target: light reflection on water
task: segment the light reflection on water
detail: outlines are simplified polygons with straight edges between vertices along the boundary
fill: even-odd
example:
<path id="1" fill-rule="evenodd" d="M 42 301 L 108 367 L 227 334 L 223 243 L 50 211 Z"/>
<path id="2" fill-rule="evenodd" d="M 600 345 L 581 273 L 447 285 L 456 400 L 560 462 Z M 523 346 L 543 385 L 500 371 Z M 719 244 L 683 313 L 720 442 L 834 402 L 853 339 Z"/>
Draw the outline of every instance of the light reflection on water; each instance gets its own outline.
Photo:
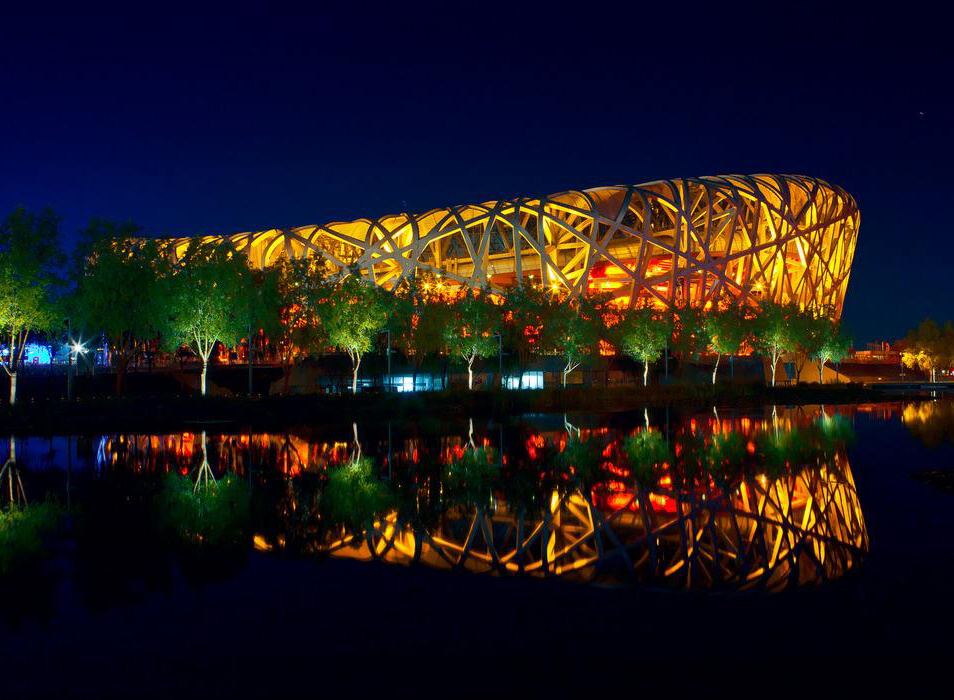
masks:
<path id="1" fill-rule="evenodd" d="M 297 428 L 286 433 L 192 432 L 158 435 L 124 434 L 19 439 L 16 477 L 26 483 L 32 500 L 61 488 L 61 468 L 68 465 L 66 500 L 80 502 L 110 484 L 138 481 L 159 493 L 171 473 L 207 485 L 230 474 L 250 486 L 252 507 L 239 539 L 261 550 L 342 557 L 507 575 L 554 576 L 602 584 L 632 583 L 677 589 L 778 590 L 837 579 L 858 566 L 868 551 L 867 532 L 845 446 L 853 439 L 849 420 L 854 413 L 898 414 L 908 425 L 925 426 L 950 412 L 949 406 L 875 404 L 824 409 L 820 407 L 769 408 L 752 412 L 705 411 L 670 417 L 658 413 L 584 417 L 528 416 L 499 423 L 482 421 L 449 426 L 390 424 Z"/>

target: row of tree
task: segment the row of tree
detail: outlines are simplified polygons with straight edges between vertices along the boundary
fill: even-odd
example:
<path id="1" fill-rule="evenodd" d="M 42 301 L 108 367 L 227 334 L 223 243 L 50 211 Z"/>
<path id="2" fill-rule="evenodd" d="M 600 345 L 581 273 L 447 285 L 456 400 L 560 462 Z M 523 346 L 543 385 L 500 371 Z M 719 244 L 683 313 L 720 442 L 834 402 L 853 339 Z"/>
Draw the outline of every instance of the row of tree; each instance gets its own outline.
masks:
<path id="1" fill-rule="evenodd" d="M 268 348 L 279 357 L 287 379 L 296 361 L 337 348 L 348 354 L 352 363 L 352 391 L 356 391 L 361 361 L 381 332 L 389 331 L 396 347 L 414 363 L 416 373 L 428 354 L 443 353 L 458 357 L 468 368 L 468 387 L 473 387 L 474 362 L 507 348 L 522 369 L 533 355 L 558 355 L 564 359 L 563 380 L 588 357 L 610 347 L 643 363 L 643 381 L 647 384 L 649 367 L 667 347 L 690 360 L 711 352 L 716 358 L 712 379 L 715 383 L 720 357 L 753 349 L 768 356 L 774 385 L 778 360 L 787 352 L 818 360 L 820 382 L 824 362 L 841 360 L 850 343 L 830 317 L 767 302 L 758 309 L 720 308 L 708 311 L 688 308 L 670 314 L 649 308 L 619 309 L 607 295 L 567 299 L 531 284 L 513 287 L 502 295 L 448 285 L 438 276 L 416 276 L 391 292 L 369 283 L 358 273 L 331 275 L 322 259 L 284 259 L 263 270 L 251 269 L 245 256 L 223 246 L 194 241 L 181 250 L 171 251 L 171 242 L 144 238 L 137 226 L 95 219 L 82 233 L 71 261 L 60 252 L 58 220 L 50 210 L 35 214 L 18 208 L 0 225 L 0 331 L 8 349 L 1 362 L 11 381 L 10 401 L 15 403 L 17 374 L 29 334 L 62 334 L 64 326 L 69 337 L 104 337 L 117 373 L 116 391 L 121 394 L 126 367 L 146 348 L 158 345 L 173 353 L 187 347 L 202 363 L 201 390 L 205 395 L 208 364 L 218 344 L 234 347 L 245 338 L 250 355 Z"/>

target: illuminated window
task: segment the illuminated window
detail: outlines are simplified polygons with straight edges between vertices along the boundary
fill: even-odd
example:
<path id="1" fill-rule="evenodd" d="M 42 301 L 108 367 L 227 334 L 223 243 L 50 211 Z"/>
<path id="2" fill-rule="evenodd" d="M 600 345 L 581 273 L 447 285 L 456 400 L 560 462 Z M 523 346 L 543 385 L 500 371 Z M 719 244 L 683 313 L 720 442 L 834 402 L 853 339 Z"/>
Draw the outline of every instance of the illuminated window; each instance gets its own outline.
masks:
<path id="1" fill-rule="evenodd" d="M 544 385 L 543 375 L 543 371 L 528 371 L 519 376 L 515 375 L 508 375 L 504 377 L 504 386 L 508 389 L 542 389 Z"/>

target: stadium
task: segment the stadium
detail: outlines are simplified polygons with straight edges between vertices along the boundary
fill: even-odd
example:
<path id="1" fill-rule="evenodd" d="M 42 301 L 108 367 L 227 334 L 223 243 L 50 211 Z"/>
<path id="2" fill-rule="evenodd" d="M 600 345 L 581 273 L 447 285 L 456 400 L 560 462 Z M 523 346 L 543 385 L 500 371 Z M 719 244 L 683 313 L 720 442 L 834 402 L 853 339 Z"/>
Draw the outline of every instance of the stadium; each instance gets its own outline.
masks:
<path id="1" fill-rule="evenodd" d="M 593 293 L 610 293 L 621 307 L 647 305 L 664 310 L 690 305 L 707 309 L 720 302 L 754 305 L 765 299 L 822 310 L 837 319 L 841 315 L 859 228 L 859 211 L 853 198 L 841 188 L 808 176 L 759 174 L 685 178 L 565 192 L 544 197 L 524 197 L 353 221 L 200 238 L 206 242 L 222 241 L 248 257 L 253 267 L 265 267 L 281 257 L 322 257 L 330 272 L 343 272 L 355 265 L 369 280 L 390 290 L 416 274 L 442 279 L 444 285 L 486 287 L 499 292 L 522 281 L 531 281 L 568 296 Z M 193 238 L 180 238 L 174 247 L 180 253 Z"/>

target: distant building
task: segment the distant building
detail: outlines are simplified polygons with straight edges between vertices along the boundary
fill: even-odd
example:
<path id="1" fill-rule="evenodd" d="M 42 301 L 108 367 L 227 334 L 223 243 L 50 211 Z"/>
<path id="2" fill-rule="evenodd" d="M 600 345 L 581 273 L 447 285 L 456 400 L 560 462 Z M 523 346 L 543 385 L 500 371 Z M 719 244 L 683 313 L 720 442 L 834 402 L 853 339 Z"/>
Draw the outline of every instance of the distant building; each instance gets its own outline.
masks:
<path id="1" fill-rule="evenodd" d="M 860 350 L 853 350 L 849 356 L 848 361 L 863 363 L 874 363 L 897 364 L 901 362 L 901 353 L 899 349 L 892 349 L 890 342 L 883 341 L 875 343 L 867 343 L 864 349 Z"/>

